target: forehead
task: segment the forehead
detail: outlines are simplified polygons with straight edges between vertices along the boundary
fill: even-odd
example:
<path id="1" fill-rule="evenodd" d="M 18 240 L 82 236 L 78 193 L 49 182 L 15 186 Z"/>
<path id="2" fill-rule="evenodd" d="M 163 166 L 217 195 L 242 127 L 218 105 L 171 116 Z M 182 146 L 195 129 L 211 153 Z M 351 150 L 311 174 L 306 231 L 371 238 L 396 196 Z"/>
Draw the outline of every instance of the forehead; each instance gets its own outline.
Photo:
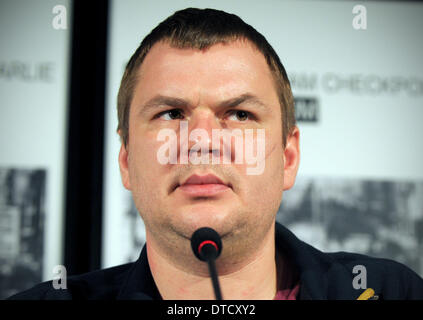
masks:
<path id="1" fill-rule="evenodd" d="M 248 40 L 238 40 L 226 44 L 218 43 L 204 50 L 187 48 L 182 49 L 173 47 L 165 42 L 159 42 L 154 45 L 146 56 L 138 72 L 138 82 L 135 95 L 147 96 L 159 93 L 164 95 L 185 96 L 190 94 L 204 97 L 213 95 L 220 99 L 229 98 L 233 95 L 248 92 L 252 92 L 257 95 L 269 95 L 269 88 L 276 97 L 273 78 L 264 56 Z"/>

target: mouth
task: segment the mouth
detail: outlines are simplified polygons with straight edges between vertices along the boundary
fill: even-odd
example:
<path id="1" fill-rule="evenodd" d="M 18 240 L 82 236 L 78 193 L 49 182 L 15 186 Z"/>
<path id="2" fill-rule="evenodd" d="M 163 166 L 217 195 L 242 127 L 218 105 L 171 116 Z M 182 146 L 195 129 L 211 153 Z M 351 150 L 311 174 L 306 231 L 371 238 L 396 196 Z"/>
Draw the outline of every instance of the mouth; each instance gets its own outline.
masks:
<path id="1" fill-rule="evenodd" d="M 175 189 L 189 196 L 196 197 L 205 197 L 214 196 L 218 194 L 226 191 L 232 188 L 231 184 L 224 181 L 218 177 L 212 174 L 209 174 L 201 176 L 196 174 L 194 174 L 187 179 L 183 182 L 175 187 Z"/>

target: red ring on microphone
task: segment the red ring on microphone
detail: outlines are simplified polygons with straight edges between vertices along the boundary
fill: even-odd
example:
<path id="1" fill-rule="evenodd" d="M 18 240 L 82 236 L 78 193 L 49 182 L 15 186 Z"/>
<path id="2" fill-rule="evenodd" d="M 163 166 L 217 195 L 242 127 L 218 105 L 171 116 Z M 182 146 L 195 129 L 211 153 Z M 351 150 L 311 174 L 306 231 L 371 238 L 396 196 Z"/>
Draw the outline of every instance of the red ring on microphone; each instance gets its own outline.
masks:
<path id="1" fill-rule="evenodd" d="M 201 256 L 201 250 L 204 245 L 209 244 L 213 245 L 216 249 L 216 251 L 219 251 L 218 248 L 217 244 L 213 241 L 209 240 L 206 240 L 202 242 L 198 247 L 198 252 Z"/>

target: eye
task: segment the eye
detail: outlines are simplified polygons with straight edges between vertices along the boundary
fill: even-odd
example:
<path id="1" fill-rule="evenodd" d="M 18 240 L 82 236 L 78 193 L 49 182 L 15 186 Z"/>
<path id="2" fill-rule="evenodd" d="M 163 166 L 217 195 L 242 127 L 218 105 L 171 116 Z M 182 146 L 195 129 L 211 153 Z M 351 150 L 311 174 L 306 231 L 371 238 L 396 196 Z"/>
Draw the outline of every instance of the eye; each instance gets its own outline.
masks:
<path id="1" fill-rule="evenodd" d="M 172 120 L 179 119 L 183 119 L 182 109 L 172 109 L 160 113 L 155 117 L 157 118 L 161 118 L 165 120 Z"/>
<path id="2" fill-rule="evenodd" d="M 246 111 L 242 110 L 233 110 L 229 112 L 230 114 L 229 118 L 232 120 L 243 122 L 248 121 L 246 120 L 251 119 L 253 118 L 252 114 Z"/>

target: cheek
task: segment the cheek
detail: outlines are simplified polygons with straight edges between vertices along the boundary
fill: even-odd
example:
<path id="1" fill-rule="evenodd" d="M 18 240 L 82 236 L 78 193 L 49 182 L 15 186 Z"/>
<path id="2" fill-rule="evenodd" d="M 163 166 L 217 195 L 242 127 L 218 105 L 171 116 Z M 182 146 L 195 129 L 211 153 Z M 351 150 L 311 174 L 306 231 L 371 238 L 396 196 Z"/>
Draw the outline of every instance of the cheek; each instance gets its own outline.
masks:
<path id="1" fill-rule="evenodd" d="M 157 160 L 157 151 L 160 146 L 160 142 L 157 141 L 156 136 L 150 133 L 135 133 L 130 136 L 129 163 L 128 161 L 131 179 L 131 183 L 139 188 L 148 186 L 150 188 L 153 183 L 154 185 L 157 178 L 157 174 L 161 167 Z M 136 137 L 143 137 L 141 139 Z"/>
<path id="2" fill-rule="evenodd" d="M 265 159 L 269 174 L 277 174 L 283 176 L 284 159 L 284 155 L 282 143 L 282 139 L 275 138 L 277 139 L 269 139 L 269 143 L 266 146 L 266 154 Z"/>
<path id="3" fill-rule="evenodd" d="M 132 132 L 130 132 L 130 144 L 131 150 L 133 154 L 133 158 L 136 158 L 139 162 L 141 159 L 145 161 L 153 159 L 156 159 L 157 150 L 163 142 L 158 141 L 156 132 L 144 130 L 135 130 Z M 155 163 L 147 162 L 142 164 L 144 166 L 151 165 Z"/>
<path id="4" fill-rule="evenodd" d="M 246 164 L 246 175 L 256 175 L 258 179 L 270 182 L 271 181 L 280 179 L 283 175 L 283 166 L 284 168 L 282 139 L 280 135 L 274 131 L 266 131 L 267 134 L 257 135 L 250 147 L 246 143 L 246 148 L 251 148 L 250 154 L 254 154 L 253 158 L 247 155 L 247 150 L 245 155 L 247 159 Z M 248 158 L 255 160 L 248 162 Z"/>
<path id="5" fill-rule="evenodd" d="M 156 135 L 148 133 L 134 132 L 130 137 L 129 161 L 128 161 L 130 178 L 131 180 L 132 194 L 136 207 L 147 224 L 153 211 L 152 208 L 155 208 L 160 201 L 162 194 L 163 184 L 160 178 L 163 174 L 164 167 L 158 163 L 156 154 L 161 143 L 156 140 Z"/>
<path id="6" fill-rule="evenodd" d="M 283 153 L 282 140 L 276 136 L 267 135 L 266 140 L 263 164 L 264 167 L 261 173 L 257 175 L 246 175 L 247 183 L 244 185 L 252 187 L 248 192 L 248 198 L 254 198 L 258 206 L 266 206 L 271 204 L 272 208 L 280 203 L 283 189 L 283 169 L 284 165 L 283 160 Z"/>

